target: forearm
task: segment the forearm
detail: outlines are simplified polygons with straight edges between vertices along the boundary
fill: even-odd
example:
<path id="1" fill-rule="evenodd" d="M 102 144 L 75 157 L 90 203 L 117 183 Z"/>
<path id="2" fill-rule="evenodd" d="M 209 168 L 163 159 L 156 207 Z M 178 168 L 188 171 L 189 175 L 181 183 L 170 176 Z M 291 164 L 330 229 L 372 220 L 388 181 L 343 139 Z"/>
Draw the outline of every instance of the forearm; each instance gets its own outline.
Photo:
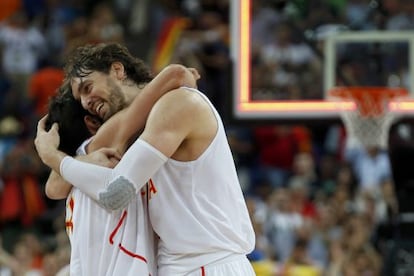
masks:
<path id="1" fill-rule="evenodd" d="M 56 200 L 65 199 L 69 193 L 72 188 L 72 185 L 63 179 L 59 174 L 52 170 L 46 183 L 45 190 L 46 196 L 50 199 Z"/>
<path id="2" fill-rule="evenodd" d="M 112 169 L 105 167 L 81 161 L 68 156 L 63 159 L 59 170 L 60 174 L 64 180 L 70 183 L 74 186 L 78 188 L 84 193 L 96 201 L 99 201 L 99 193 L 105 190 L 105 188 L 108 184 L 108 181 L 110 181 L 112 173 Z"/>
<path id="3" fill-rule="evenodd" d="M 130 201 L 134 199 L 139 191 L 159 168 L 164 164 L 167 158 L 150 145 L 143 141 L 137 140 L 128 150 L 118 164 L 114 169 L 99 166 L 79 161 L 69 157 L 65 158 L 61 165 L 60 173 L 66 181 L 71 183 L 100 204 L 107 209 L 114 210 L 124 208 Z"/>
<path id="4" fill-rule="evenodd" d="M 39 154 L 40 157 L 43 163 L 53 170 L 53 171 L 58 172 L 60 171 L 60 164 L 64 157 L 68 156 L 68 155 L 52 147 L 49 148 L 51 149 L 42 154 Z"/>

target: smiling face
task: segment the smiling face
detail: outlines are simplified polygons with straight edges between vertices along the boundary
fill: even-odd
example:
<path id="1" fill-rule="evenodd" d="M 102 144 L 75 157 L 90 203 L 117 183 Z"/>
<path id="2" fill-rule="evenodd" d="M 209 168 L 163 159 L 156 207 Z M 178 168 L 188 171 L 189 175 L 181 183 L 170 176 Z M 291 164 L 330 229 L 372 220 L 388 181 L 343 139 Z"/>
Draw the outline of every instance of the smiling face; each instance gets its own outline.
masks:
<path id="1" fill-rule="evenodd" d="M 77 77 L 72 79 L 71 85 L 73 96 L 74 94 L 75 99 L 80 100 L 84 109 L 88 110 L 91 114 L 96 115 L 104 121 L 108 119 L 117 112 L 123 109 L 127 106 L 126 98 L 119 81 L 113 74 L 107 74 L 95 71 L 84 77 Z"/>
<path id="2" fill-rule="evenodd" d="M 117 43 L 107 43 L 81 46 L 69 56 L 65 65 L 65 73 L 70 82 L 72 91 L 74 98 L 80 101 L 84 109 L 88 110 L 92 115 L 96 115 L 104 121 L 131 103 L 139 91 L 140 86 L 144 85 L 152 80 L 151 73 L 143 61 L 131 55 L 127 48 Z"/>

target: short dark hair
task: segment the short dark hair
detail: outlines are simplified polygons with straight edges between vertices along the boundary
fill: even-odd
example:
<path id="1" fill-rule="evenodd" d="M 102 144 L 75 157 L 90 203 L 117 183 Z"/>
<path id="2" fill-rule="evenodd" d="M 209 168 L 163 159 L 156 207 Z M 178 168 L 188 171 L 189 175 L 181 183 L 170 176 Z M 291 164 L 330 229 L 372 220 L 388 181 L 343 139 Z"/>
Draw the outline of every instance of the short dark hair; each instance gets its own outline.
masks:
<path id="1" fill-rule="evenodd" d="M 87 111 L 83 109 L 81 103 L 74 98 L 71 92 L 69 81 L 67 79 L 59 89 L 55 95 L 50 98 L 48 106 L 48 116 L 45 123 L 46 130 L 49 130 L 54 123 L 58 123 L 60 139 L 59 149 L 67 154 L 72 156 L 76 155 L 76 149 L 88 138 L 92 136 L 86 125 L 83 118 L 87 115 L 91 115 Z"/>
<path id="2" fill-rule="evenodd" d="M 89 44 L 76 48 L 69 56 L 66 61 L 65 70 L 67 77 L 71 79 L 77 77 L 84 77 L 88 75 L 93 71 L 96 71 L 108 74 L 113 62 L 121 62 L 126 70 L 127 77 L 138 85 L 150 82 L 153 77 L 150 70 L 141 59 L 135 57 L 130 53 L 126 47 L 118 43 L 102 43 L 100 44 Z"/>

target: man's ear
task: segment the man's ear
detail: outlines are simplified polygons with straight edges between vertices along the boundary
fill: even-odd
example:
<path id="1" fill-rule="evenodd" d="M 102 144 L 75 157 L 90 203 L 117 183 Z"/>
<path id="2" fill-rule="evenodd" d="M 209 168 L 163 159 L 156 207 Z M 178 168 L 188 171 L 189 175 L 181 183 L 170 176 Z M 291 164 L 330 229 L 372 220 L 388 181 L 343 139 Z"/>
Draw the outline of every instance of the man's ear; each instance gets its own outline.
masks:
<path id="1" fill-rule="evenodd" d="M 122 80 L 126 78 L 126 72 L 124 66 L 121 62 L 114 62 L 111 64 L 111 68 L 110 73 L 111 74 L 117 79 Z"/>
<path id="2" fill-rule="evenodd" d="M 95 135 L 99 128 L 100 128 L 101 124 L 101 123 L 98 119 L 93 116 L 89 115 L 85 115 L 84 117 L 84 121 L 89 131 L 92 135 Z"/>

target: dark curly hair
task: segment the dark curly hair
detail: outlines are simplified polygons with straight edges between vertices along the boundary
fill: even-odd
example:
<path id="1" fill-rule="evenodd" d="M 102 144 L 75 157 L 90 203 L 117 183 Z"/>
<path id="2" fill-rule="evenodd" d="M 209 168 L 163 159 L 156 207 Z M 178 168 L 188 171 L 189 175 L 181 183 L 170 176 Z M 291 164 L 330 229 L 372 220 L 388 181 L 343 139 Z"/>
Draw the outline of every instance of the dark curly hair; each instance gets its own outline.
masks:
<path id="1" fill-rule="evenodd" d="M 55 95 L 49 99 L 48 110 L 48 116 L 45 123 L 46 130 L 49 130 L 54 123 L 58 123 L 60 139 L 59 149 L 67 154 L 72 156 L 76 155 L 76 151 L 83 141 L 92 136 L 85 124 L 84 119 L 85 115 L 90 115 L 87 111 L 83 109 L 81 103 L 74 98 L 71 92 L 69 80 L 65 80 Z"/>
<path id="2" fill-rule="evenodd" d="M 153 77 L 150 70 L 143 61 L 131 55 L 131 54 L 126 47 L 118 43 L 102 43 L 100 44 L 90 44 L 76 48 L 69 56 L 66 61 L 65 72 L 68 78 L 84 77 L 95 71 L 96 71 L 108 74 L 113 62 L 121 62 L 126 70 L 127 77 L 138 85 L 147 83 L 151 81 Z"/>

